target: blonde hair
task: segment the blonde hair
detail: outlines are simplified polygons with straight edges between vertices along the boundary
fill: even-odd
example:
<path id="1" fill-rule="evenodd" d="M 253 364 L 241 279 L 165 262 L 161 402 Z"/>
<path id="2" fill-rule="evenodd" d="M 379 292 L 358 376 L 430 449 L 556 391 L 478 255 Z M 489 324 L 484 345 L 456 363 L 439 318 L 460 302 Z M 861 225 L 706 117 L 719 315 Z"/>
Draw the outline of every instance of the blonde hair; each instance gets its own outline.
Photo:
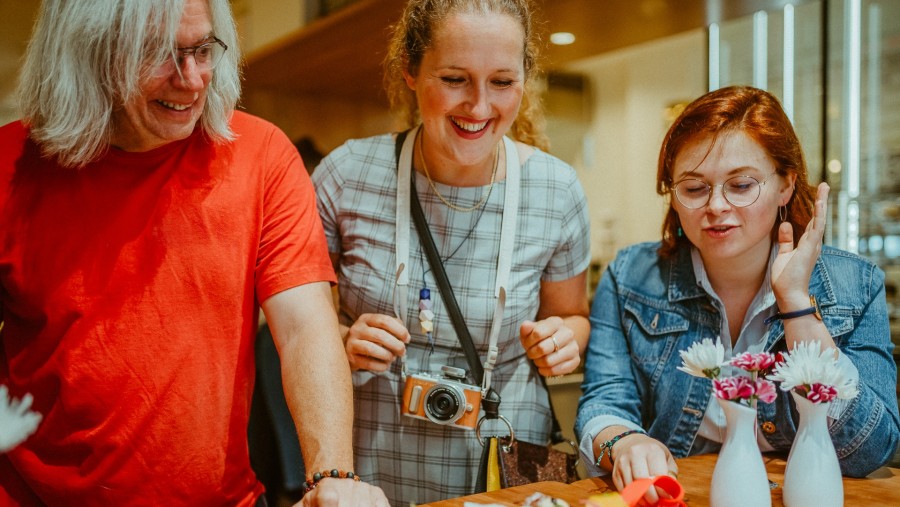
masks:
<path id="1" fill-rule="evenodd" d="M 108 149 L 113 127 L 112 113 L 140 93 L 141 85 L 153 68 L 172 56 L 185 0 L 97 0 L 91 1 L 43 0 L 32 38 L 29 43 L 18 85 L 19 106 L 32 138 L 41 148 L 44 156 L 55 157 L 62 166 L 79 168 L 98 158 Z M 228 122 L 240 96 L 240 57 L 234 20 L 227 0 L 208 0 L 213 33 L 229 47 L 213 73 L 200 123 L 202 131 L 216 143 L 234 139 Z"/>
<path id="2" fill-rule="evenodd" d="M 524 49 L 525 88 L 517 117 L 511 128 L 511 136 L 518 140 L 547 151 L 550 143 L 543 131 L 544 117 L 540 99 L 540 90 L 535 79 L 538 74 L 539 40 L 534 25 L 534 10 L 531 0 L 409 0 L 400 20 L 393 26 L 388 51 L 384 61 L 384 85 L 392 107 L 408 128 L 421 121 L 414 92 L 407 87 L 404 80 L 404 71 L 417 76 L 423 55 L 433 45 L 433 35 L 437 27 L 451 15 L 465 12 L 498 13 L 510 16 L 520 23 L 525 34 Z"/>

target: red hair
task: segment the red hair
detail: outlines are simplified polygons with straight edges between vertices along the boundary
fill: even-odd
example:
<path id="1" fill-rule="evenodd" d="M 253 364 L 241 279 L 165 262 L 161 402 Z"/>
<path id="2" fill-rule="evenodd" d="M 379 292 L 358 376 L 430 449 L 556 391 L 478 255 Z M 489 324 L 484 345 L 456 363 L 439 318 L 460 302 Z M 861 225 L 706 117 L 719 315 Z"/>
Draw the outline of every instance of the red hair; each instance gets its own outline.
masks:
<path id="1" fill-rule="evenodd" d="M 813 213 L 815 198 L 815 188 L 808 183 L 807 166 L 799 140 L 788 117 L 777 99 L 767 91 L 747 86 L 731 86 L 707 93 L 688 105 L 669 129 L 662 143 L 658 161 L 657 194 L 671 197 L 662 229 L 662 244 L 658 253 L 665 258 L 671 257 L 683 243 L 690 243 L 687 238 L 676 233 L 680 226 L 678 216 L 674 209 L 672 195 L 674 163 L 677 157 L 686 144 L 701 137 L 710 137 L 714 143 L 724 133 L 743 132 L 757 142 L 775 163 L 776 172 L 781 176 L 796 175 L 794 191 L 786 206 L 787 212 L 786 221 L 792 223 L 795 243 L 800 238 Z M 778 222 L 772 226 L 772 240 L 777 242 Z"/>

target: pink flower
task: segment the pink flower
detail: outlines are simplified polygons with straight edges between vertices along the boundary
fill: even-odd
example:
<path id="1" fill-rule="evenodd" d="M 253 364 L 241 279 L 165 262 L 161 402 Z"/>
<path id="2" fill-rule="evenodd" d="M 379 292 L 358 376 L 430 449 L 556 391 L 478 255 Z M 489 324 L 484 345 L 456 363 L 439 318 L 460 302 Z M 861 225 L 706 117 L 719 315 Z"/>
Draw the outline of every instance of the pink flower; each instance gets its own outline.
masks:
<path id="1" fill-rule="evenodd" d="M 765 352 L 755 354 L 751 353 L 743 353 L 731 359 L 730 364 L 746 371 L 753 372 L 765 371 L 772 367 L 776 362 L 776 358 L 773 354 Z"/>
<path id="2" fill-rule="evenodd" d="M 836 398 L 838 393 L 836 388 L 834 386 L 817 383 L 795 387 L 795 391 L 804 396 L 809 400 L 815 403 L 826 403 L 831 401 Z"/>
<path id="3" fill-rule="evenodd" d="M 714 392 L 718 398 L 726 400 L 737 400 L 748 399 L 754 394 L 755 390 L 754 384 L 748 377 L 738 376 L 719 379 L 713 381 Z"/>
<path id="4" fill-rule="evenodd" d="M 758 399 L 765 403 L 771 403 L 776 399 L 777 395 L 775 384 L 773 382 L 763 379 L 757 379 L 755 393 Z"/>

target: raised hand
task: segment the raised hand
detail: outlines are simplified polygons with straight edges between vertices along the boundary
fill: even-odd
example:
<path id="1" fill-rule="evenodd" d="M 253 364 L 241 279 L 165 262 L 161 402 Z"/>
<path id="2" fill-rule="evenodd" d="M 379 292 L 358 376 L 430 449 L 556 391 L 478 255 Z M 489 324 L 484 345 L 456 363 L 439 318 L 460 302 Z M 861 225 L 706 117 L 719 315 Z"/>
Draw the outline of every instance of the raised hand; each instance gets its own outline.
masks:
<path id="1" fill-rule="evenodd" d="M 782 311 L 790 311 L 809 306 L 808 288 L 810 277 L 822 247 L 826 221 L 827 203 L 829 188 L 823 181 L 818 187 L 813 216 L 795 247 L 793 240 L 793 231 L 790 222 L 785 222 L 780 225 L 778 233 L 778 253 L 772 265 L 771 279 L 776 298 Z"/>

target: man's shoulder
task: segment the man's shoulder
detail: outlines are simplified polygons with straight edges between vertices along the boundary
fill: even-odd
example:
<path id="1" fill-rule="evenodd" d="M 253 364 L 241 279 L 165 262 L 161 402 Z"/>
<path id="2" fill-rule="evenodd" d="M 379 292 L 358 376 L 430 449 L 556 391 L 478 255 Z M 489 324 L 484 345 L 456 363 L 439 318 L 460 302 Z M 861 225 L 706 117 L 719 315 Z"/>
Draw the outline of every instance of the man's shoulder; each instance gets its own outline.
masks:
<path id="1" fill-rule="evenodd" d="M 230 122 L 231 127 L 234 132 L 239 135 L 251 132 L 281 131 L 281 129 L 271 122 L 255 115 L 237 110 L 233 112 Z"/>
<path id="2" fill-rule="evenodd" d="M 28 143 L 29 132 L 27 127 L 19 120 L 0 126 L 0 163 L 4 168 L 12 165 L 14 161 L 20 158 L 25 150 Z"/>
<path id="3" fill-rule="evenodd" d="M 235 111 L 230 120 L 230 126 L 234 136 L 232 140 L 221 145 L 222 149 L 243 153 L 252 153 L 251 157 L 263 156 L 260 153 L 285 153 L 296 154 L 296 149 L 286 133 L 278 126 L 266 119 L 241 111 Z"/>
<path id="4" fill-rule="evenodd" d="M 4 137 L 19 134 L 17 135 L 22 135 L 27 134 L 27 130 L 25 126 L 21 120 L 15 120 L 0 127 L 0 132 Z"/>
<path id="5" fill-rule="evenodd" d="M 21 145 L 28 136 L 28 128 L 19 120 L 17 120 L 0 126 L 0 145 L 5 148 L 16 145 Z"/>

